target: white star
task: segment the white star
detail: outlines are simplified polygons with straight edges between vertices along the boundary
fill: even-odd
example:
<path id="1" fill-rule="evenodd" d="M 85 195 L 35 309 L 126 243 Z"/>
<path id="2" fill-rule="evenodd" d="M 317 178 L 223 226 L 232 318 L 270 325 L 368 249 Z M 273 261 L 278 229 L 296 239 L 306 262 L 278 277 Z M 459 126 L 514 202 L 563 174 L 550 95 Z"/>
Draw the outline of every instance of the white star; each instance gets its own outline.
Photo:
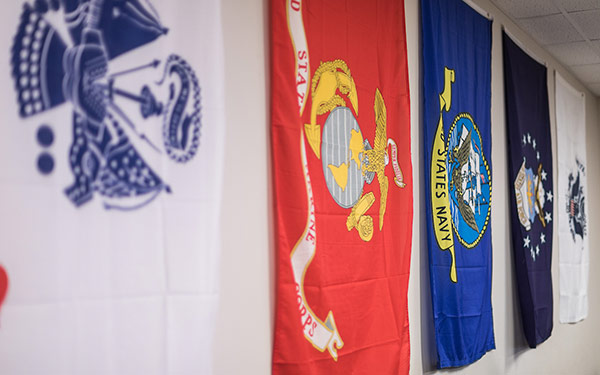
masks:
<path id="1" fill-rule="evenodd" d="M 551 202 L 553 201 L 553 197 L 552 192 L 551 190 L 547 192 L 547 200 Z"/>
<path id="2" fill-rule="evenodd" d="M 527 135 L 527 142 L 530 143 L 531 143 L 531 137 L 529 133 Z"/>
<path id="3" fill-rule="evenodd" d="M 546 241 L 545 238 L 545 234 L 543 233 L 541 233 L 540 238 L 541 245 L 542 243 L 543 245 Z"/>
<path id="4" fill-rule="evenodd" d="M 529 250 L 531 251 L 530 252 L 533 259 L 535 260 L 536 256 L 534 251 L 533 248 Z"/>
<path id="5" fill-rule="evenodd" d="M 528 142 L 527 141 L 526 135 L 523 135 L 523 143 L 524 145 Z"/>
<path id="6" fill-rule="evenodd" d="M 536 255 L 540 255 L 539 254 L 540 249 L 539 251 L 539 245 L 536 245 Z"/>
<path id="7" fill-rule="evenodd" d="M 553 220 L 552 219 L 550 212 L 546 212 L 545 217 L 546 222 L 549 223 Z"/>
<path id="8" fill-rule="evenodd" d="M 534 150 L 536 147 L 536 143 L 535 138 L 532 143 L 533 145 Z"/>
<path id="9" fill-rule="evenodd" d="M 524 247 L 530 247 L 530 239 L 528 235 L 524 240 Z"/>
<path id="10" fill-rule="evenodd" d="M 544 182 L 547 178 L 547 174 L 543 169 L 541 172 L 541 177 Z"/>
<path id="11" fill-rule="evenodd" d="M 539 152 L 536 152 L 536 157 L 538 161 L 540 159 L 540 155 Z"/>

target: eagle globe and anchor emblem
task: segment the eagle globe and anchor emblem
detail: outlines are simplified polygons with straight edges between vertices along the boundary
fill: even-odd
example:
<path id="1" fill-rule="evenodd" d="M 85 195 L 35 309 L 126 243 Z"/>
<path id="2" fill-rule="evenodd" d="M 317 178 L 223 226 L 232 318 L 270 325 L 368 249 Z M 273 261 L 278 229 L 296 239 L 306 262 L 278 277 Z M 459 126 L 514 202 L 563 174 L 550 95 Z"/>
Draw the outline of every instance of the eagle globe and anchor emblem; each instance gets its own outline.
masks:
<path id="1" fill-rule="evenodd" d="M 456 115 L 448 133 L 447 141 L 444 135 L 444 112 L 449 112 L 452 105 L 452 84 L 455 80 L 455 71 L 445 67 L 444 80 L 444 89 L 439 96 L 440 114 L 433 145 L 431 165 L 431 191 L 434 231 L 438 245 L 442 251 L 449 251 L 451 256 L 450 276 L 451 282 L 458 283 L 454 238 L 454 234 L 465 248 L 472 249 L 478 244 L 486 230 L 489 222 L 491 193 L 491 176 L 488 164 L 483 151 L 481 135 L 475 121 L 469 113 L 460 113 Z"/>
<path id="2" fill-rule="evenodd" d="M 142 207 L 154 200 L 162 191 L 171 192 L 170 187 L 146 160 L 167 157 L 175 163 L 188 163 L 198 151 L 200 136 L 200 87 L 194 71 L 182 57 L 172 54 L 165 58 L 130 65 L 127 69 L 115 71 L 111 62 L 115 59 L 167 35 L 168 29 L 162 25 L 158 14 L 149 0 L 37 0 L 32 3 L 24 3 L 19 25 L 13 42 L 11 63 L 21 118 L 30 118 L 67 103 L 73 106 L 72 129 L 73 141 L 67 156 L 74 181 L 64 192 L 75 206 L 80 206 L 91 200 L 95 194 L 101 194 L 106 209 L 132 210 Z M 43 125 L 38 129 L 38 141 L 42 147 L 50 147 L 55 136 L 51 126 Z M 38 160 L 38 170 L 44 174 L 52 173 L 55 159 L 45 151 Z M 135 91 L 130 82 L 146 82 Z M 138 106 L 136 115 L 130 110 Z"/>
<path id="3" fill-rule="evenodd" d="M 334 200 L 340 207 L 351 210 L 346 220 L 346 227 L 348 231 L 356 229 L 362 241 L 370 241 L 374 233 L 374 219 L 366 213 L 376 201 L 375 194 L 371 191 L 365 193 L 365 184 L 371 184 L 376 176 L 379 187 L 380 199 L 378 221 L 379 231 L 383 228 L 389 185 L 389 181 L 385 173 L 386 166 L 391 163 L 394 174 L 394 184 L 400 188 L 405 187 L 402 172 L 397 160 L 397 146 L 394 140 L 387 137 L 387 113 L 384 100 L 380 90 L 376 89 L 374 103 L 376 129 L 373 145 L 364 136 L 357 120 L 358 112 L 358 98 L 355 83 L 348 66 L 343 60 L 335 60 L 321 63 L 313 76 L 311 84 L 312 101 L 311 108 L 311 123 L 304 126 L 308 142 L 316 157 L 322 159 L 322 168 L 328 190 Z M 329 113 L 323 127 L 321 136 L 321 125 L 317 123 L 317 115 L 323 115 Z M 340 94 L 344 95 L 350 103 L 348 107 L 346 101 Z"/>

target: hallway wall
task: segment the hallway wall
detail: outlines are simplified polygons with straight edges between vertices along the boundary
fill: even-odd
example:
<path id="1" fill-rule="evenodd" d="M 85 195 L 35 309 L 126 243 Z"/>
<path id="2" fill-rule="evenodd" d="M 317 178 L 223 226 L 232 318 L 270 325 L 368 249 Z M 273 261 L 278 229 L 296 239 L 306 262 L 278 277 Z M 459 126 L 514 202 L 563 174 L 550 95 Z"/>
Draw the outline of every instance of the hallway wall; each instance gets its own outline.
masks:
<path id="1" fill-rule="evenodd" d="M 274 308 L 274 254 L 271 219 L 269 121 L 269 91 L 268 0 L 223 0 L 222 13 L 225 47 L 226 96 L 226 165 L 224 185 L 222 223 L 221 301 L 215 341 L 215 374 L 270 374 Z M 510 244 L 509 208 L 501 40 L 501 25 L 505 26 L 527 49 L 548 66 L 551 127 L 553 146 L 556 151 L 556 128 L 554 108 L 554 69 L 586 95 L 588 190 L 593 193 L 600 180 L 600 100 L 587 90 L 553 58 L 515 25 L 488 0 L 474 0 L 476 4 L 493 16 L 492 71 L 492 172 L 494 180 L 491 224 L 493 247 L 492 305 L 494 309 L 494 325 L 497 348 L 472 365 L 451 371 L 462 374 L 585 374 L 600 373 L 600 357 L 595 346 L 600 329 L 600 275 L 592 270 L 600 261 L 594 245 L 600 243 L 600 224 L 600 197 L 589 193 L 590 263 L 589 318 L 575 325 L 563 325 L 558 322 L 558 249 L 555 228 L 553 253 L 554 327 L 552 336 L 535 350 L 528 349 L 523 335 L 519 315 Z M 427 259 L 423 188 L 420 71 L 420 25 L 419 0 L 405 0 L 411 104 L 412 158 L 414 174 L 414 213 L 411 273 L 408 296 L 411 342 L 411 373 L 436 373 Z M 555 177 L 557 164 L 556 155 L 553 162 Z M 553 190 L 557 192 L 556 177 Z"/>

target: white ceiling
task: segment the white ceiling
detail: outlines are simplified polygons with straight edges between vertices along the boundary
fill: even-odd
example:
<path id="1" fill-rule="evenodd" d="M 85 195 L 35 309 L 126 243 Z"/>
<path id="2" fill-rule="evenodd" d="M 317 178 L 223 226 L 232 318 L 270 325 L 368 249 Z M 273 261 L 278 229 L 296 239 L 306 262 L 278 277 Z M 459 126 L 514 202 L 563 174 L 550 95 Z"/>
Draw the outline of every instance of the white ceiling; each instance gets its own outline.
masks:
<path id="1" fill-rule="evenodd" d="M 600 0 L 490 0 L 502 10 L 518 25 L 529 34 L 575 75 L 596 95 L 600 97 Z"/>

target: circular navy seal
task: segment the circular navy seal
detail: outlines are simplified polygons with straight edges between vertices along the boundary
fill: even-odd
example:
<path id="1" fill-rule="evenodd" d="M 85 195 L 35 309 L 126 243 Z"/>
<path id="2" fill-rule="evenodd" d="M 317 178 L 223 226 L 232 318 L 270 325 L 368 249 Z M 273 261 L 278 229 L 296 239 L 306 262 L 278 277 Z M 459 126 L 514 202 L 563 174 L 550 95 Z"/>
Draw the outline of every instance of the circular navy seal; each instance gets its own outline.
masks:
<path id="1" fill-rule="evenodd" d="M 468 248 L 476 246 L 486 230 L 489 221 L 491 193 L 491 177 L 488 165 L 483 152 L 479 130 L 470 114 L 461 112 L 456 118 L 450 129 L 448 138 L 446 162 L 449 180 L 450 209 L 453 228 L 461 244 Z"/>

